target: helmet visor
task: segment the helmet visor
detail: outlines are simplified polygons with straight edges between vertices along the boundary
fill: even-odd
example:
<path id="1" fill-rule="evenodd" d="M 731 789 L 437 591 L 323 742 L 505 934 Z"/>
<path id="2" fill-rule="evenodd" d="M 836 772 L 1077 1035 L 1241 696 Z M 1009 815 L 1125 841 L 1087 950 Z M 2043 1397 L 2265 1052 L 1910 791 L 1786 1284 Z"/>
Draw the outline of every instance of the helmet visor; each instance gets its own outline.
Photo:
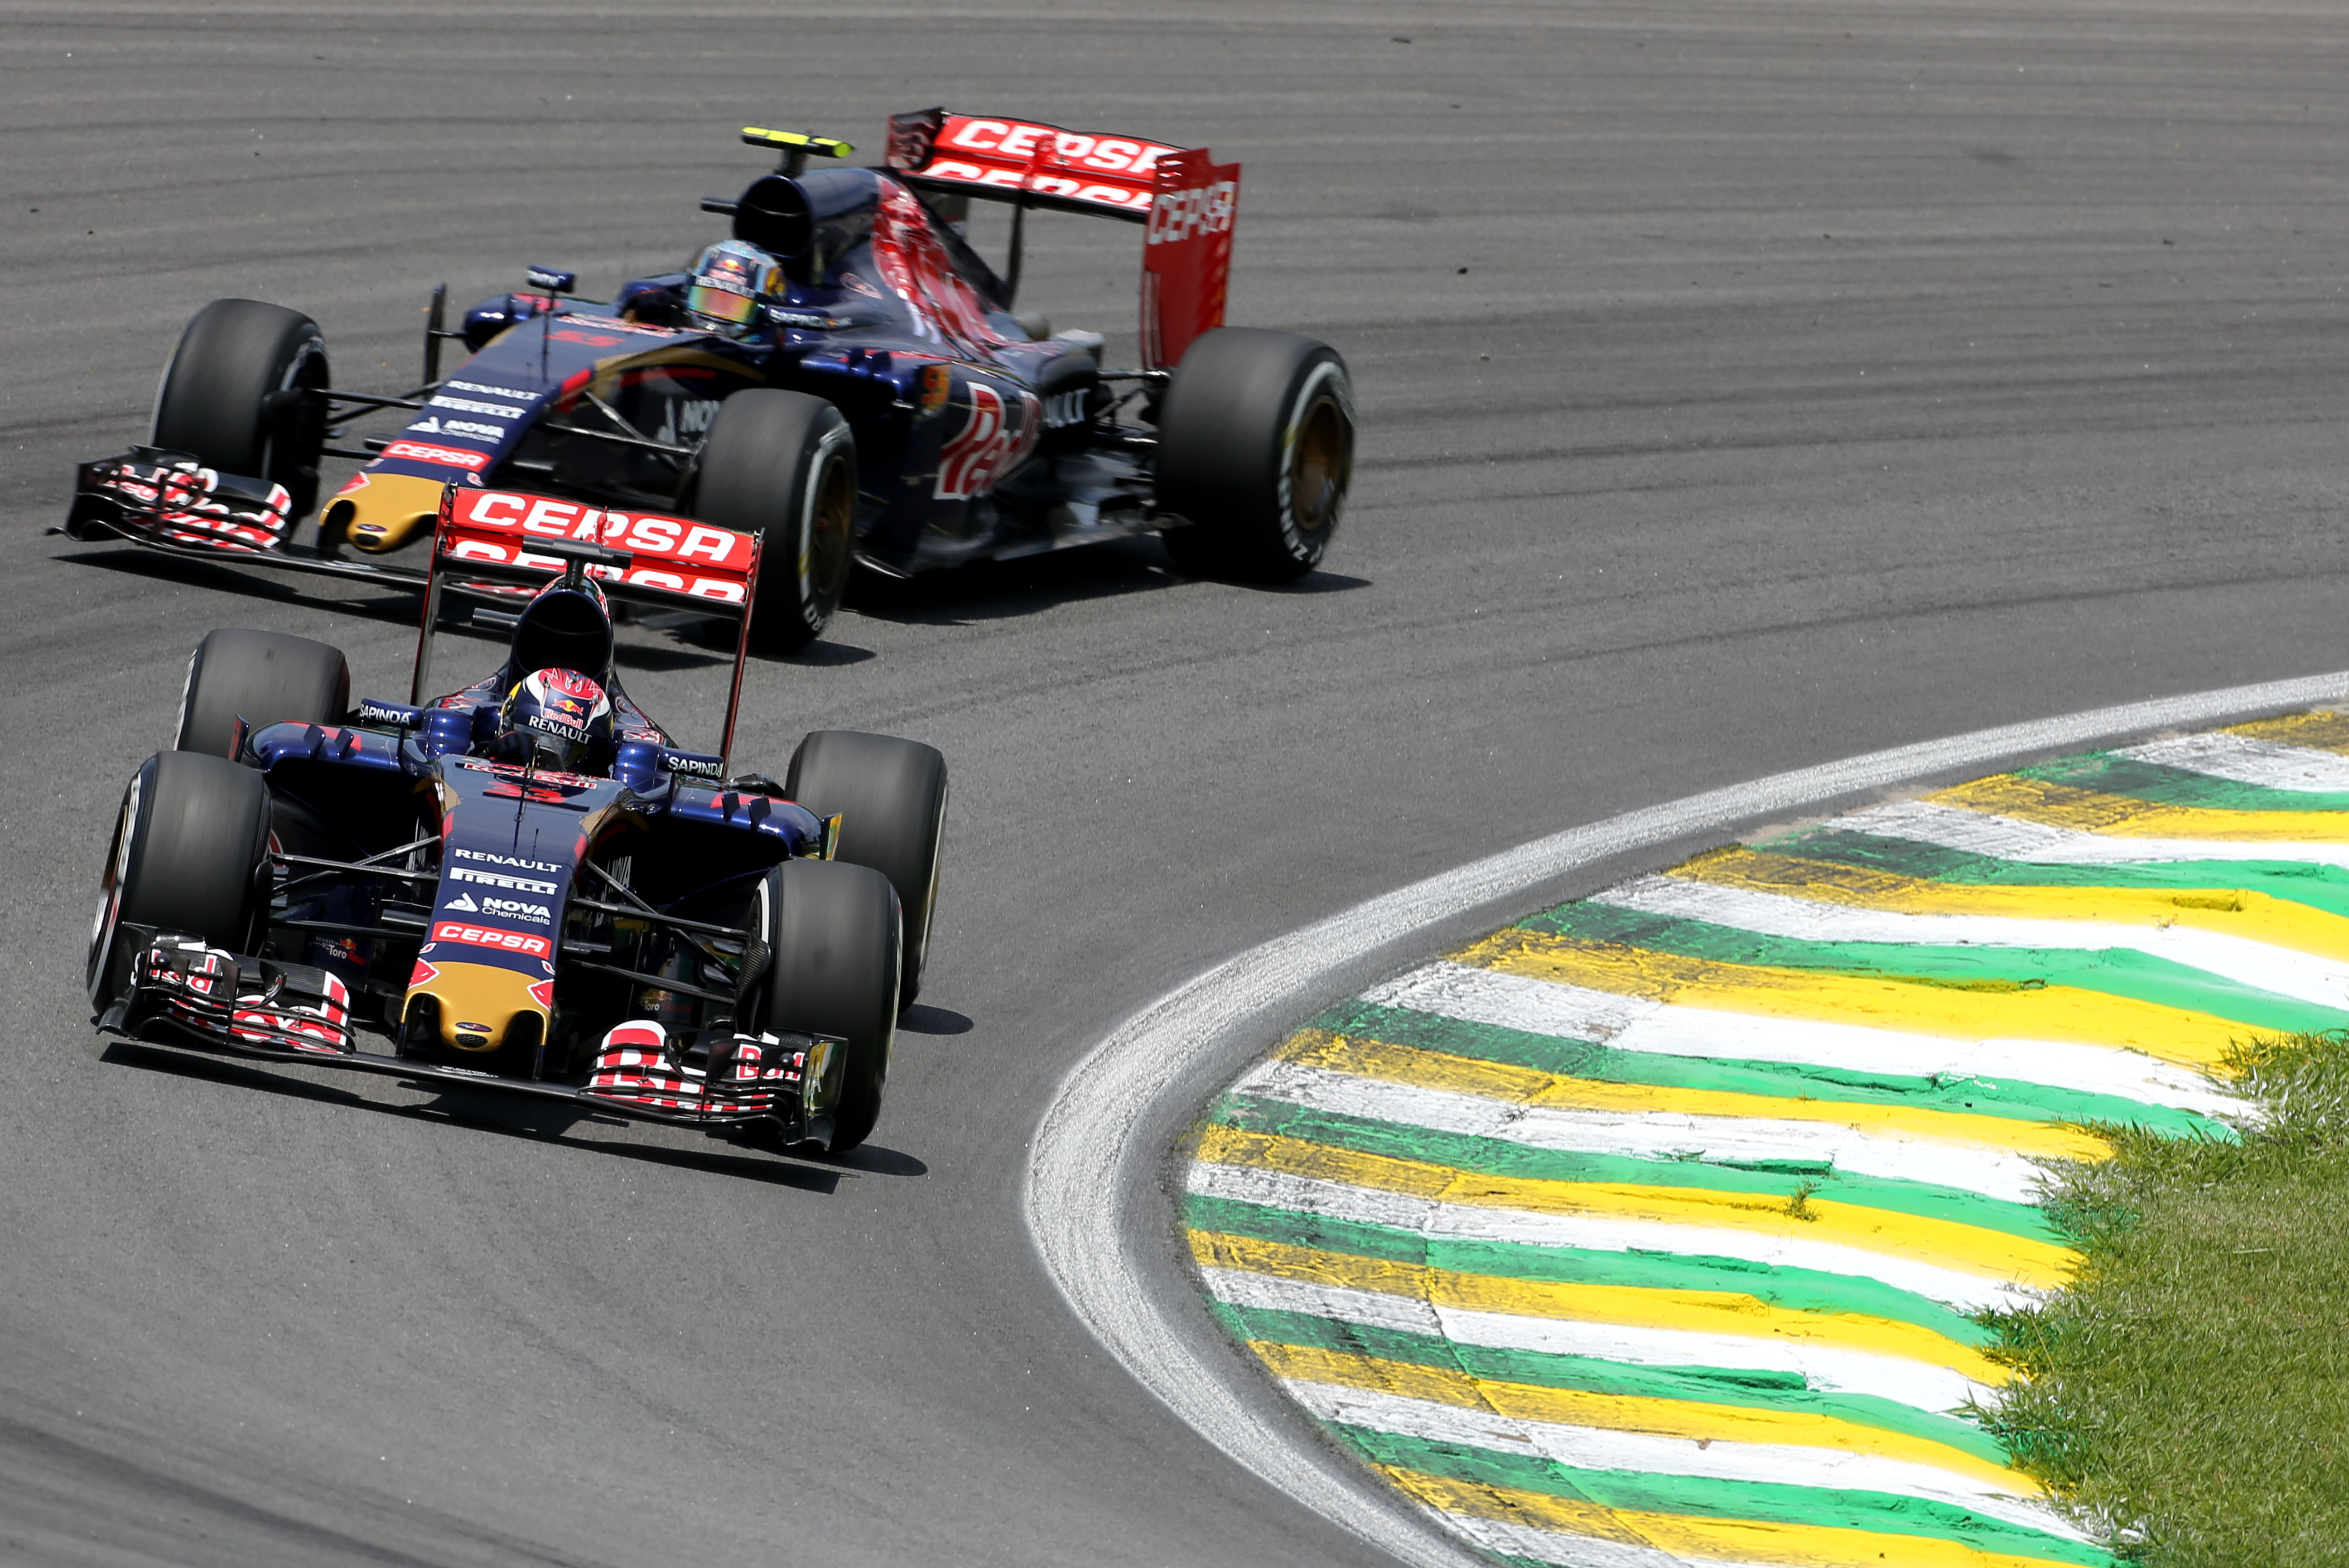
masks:
<path id="1" fill-rule="evenodd" d="M 686 309 L 694 315 L 731 326 L 740 327 L 751 323 L 756 308 L 756 301 L 752 296 L 706 282 L 697 280 L 687 292 Z"/>

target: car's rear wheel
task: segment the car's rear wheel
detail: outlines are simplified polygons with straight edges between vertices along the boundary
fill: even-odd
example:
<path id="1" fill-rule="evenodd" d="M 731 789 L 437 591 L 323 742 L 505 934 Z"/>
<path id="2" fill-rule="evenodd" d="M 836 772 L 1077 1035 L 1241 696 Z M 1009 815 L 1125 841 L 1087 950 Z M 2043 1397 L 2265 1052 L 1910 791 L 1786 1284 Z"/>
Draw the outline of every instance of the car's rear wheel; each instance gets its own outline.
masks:
<path id="1" fill-rule="evenodd" d="M 349 708 L 349 676 L 344 653 L 328 645 L 283 633 L 228 628 L 208 633 L 191 658 L 174 745 L 178 751 L 230 756 L 240 717 L 252 733 L 273 723 L 287 722 L 329 724 L 340 722 Z"/>
<path id="2" fill-rule="evenodd" d="M 126 789 L 106 867 L 87 963 L 87 984 L 93 1007 L 100 1010 L 124 988 L 134 955 L 117 937 L 125 922 L 197 936 L 209 945 L 240 952 L 250 952 L 268 900 L 269 794 L 260 774 L 222 758 L 184 752 L 165 752 L 148 759 Z"/>
<path id="3" fill-rule="evenodd" d="M 899 1008 L 911 1006 L 920 989 L 936 899 L 948 784 L 946 760 L 935 747 L 893 737 L 849 732 L 814 732 L 806 737 L 792 757 L 785 783 L 785 795 L 822 815 L 841 815 L 843 822 L 834 860 L 874 868 L 887 877 L 899 899 L 904 937 Z"/>
<path id="4" fill-rule="evenodd" d="M 877 1120 L 890 1064 L 897 1012 L 901 927 L 896 896 L 886 877 L 867 867 L 814 860 L 791 860 L 772 868 L 758 890 L 754 919 L 770 950 L 763 1006 L 763 1027 L 770 1031 L 791 1030 L 833 1036 L 844 1041 L 841 1091 L 834 1110 L 831 1151 L 843 1153 L 865 1140 Z"/>
<path id="5" fill-rule="evenodd" d="M 1329 346 L 1291 333 L 1226 327 L 1203 335 L 1189 347 L 1160 404 L 1155 463 L 1158 510 L 1184 520 L 1163 534 L 1168 552 L 1185 572 L 1248 581 L 1284 582 L 1302 576 L 1320 562 L 1340 519 L 1350 482 L 1354 431 L 1350 381 L 1342 358 Z"/>
<path id="6" fill-rule="evenodd" d="M 853 558 L 857 494 L 857 462 L 853 435 L 839 410 L 822 398 L 783 389 L 761 389 L 739 392 L 722 403 L 698 456 L 693 514 L 704 522 L 762 537 L 751 638 L 762 649 L 788 652 L 804 647 L 823 633 L 839 606 Z"/>
<path id="7" fill-rule="evenodd" d="M 157 396 L 150 443 L 189 455 L 218 472 L 283 484 L 291 495 L 290 517 L 305 517 L 316 504 L 325 427 L 324 409 L 300 394 L 330 385 L 324 337 L 312 319 L 287 307 L 245 299 L 220 299 L 210 303 L 191 320 L 163 372 Z"/>

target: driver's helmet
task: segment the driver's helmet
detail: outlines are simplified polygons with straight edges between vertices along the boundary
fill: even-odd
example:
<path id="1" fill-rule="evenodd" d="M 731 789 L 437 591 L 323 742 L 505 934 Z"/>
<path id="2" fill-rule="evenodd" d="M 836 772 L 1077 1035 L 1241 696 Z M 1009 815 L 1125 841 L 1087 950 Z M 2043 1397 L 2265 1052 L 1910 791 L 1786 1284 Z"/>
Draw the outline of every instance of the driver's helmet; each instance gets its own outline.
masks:
<path id="1" fill-rule="evenodd" d="M 572 670 L 549 668 L 531 672 L 510 690 L 501 709 L 498 735 L 492 752 L 502 760 L 571 773 L 595 772 L 615 753 L 614 708 L 606 690 L 591 678 Z"/>
<path id="2" fill-rule="evenodd" d="M 765 250 L 743 241 L 729 240 L 709 245 L 698 255 L 690 269 L 684 306 L 690 325 L 706 331 L 740 337 L 761 324 L 762 306 L 780 300 L 787 287 L 780 265 Z"/>

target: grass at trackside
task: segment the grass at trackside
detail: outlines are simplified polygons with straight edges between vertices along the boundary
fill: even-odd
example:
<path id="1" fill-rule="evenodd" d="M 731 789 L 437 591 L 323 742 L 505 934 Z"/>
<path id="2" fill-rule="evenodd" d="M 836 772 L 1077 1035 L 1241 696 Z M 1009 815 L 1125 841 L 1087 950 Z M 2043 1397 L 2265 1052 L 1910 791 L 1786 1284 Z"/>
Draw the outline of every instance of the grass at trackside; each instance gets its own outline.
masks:
<path id="1" fill-rule="evenodd" d="M 2111 1162 L 2063 1168 L 2051 1206 L 2060 1227 L 2083 1249 L 2086 1265 L 2075 1284 L 2036 1310 L 1994 1316 L 2005 1356 L 2027 1374 L 1988 1419 L 2024 1468 L 2053 1485 L 2130 1561 L 2168 1568 L 2225 1564 L 2349 1564 L 2349 1038 L 2326 1034 L 2258 1044 L 2237 1052 L 2230 1075 L 2265 1113 L 2237 1142 L 2173 1138 L 2126 1128 L 2102 1128 L 2116 1150 Z"/>

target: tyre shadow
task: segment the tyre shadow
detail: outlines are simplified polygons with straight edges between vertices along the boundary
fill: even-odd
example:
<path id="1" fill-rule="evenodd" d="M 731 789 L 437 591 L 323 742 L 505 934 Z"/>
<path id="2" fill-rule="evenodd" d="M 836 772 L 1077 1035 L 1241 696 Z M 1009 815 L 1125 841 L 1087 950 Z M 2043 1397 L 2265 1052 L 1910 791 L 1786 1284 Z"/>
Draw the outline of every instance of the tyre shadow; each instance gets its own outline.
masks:
<path id="1" fill-rule="evenodd" d="M 1105 541 L 1007 561 L 980 561 L 903 580 L 860 569 L 851 578 L 843 607 L 858 614 L 903 624 L 952 626 L 1015 618 L 1069 604 L 1161 592 L 1203 580 L 1175 567 L 1159 537 L 1151 535 Z M 1272 595 L 1337 592 L 1372 586 L 1369 580 L 1319 570 L 1289 584 L 1223 584 Z"/>
<path id="2" fill-rule="evenodd" d="M 630 1119 L 597 1110 L 460 1088 L 409 1084 L 432 1097 L 419 1105 L 391 1105 L 343 1087 L 271 1071 L 274 1064 L 254 1064 L 118 1039 L 98 1053 L 102 1062 L 412 1121 L 453 1126 L 660 1167 L 704 1171 L 806 1192 L 833 1195 L 845 1175 L 923 1176 L 928 1167 L 915 1155 L 868 1144 L 835 1157 L 812 1148 L 770 1155 L 695 1150 L 575 1136 L 580 1128 L 626 1129 Z"/>

